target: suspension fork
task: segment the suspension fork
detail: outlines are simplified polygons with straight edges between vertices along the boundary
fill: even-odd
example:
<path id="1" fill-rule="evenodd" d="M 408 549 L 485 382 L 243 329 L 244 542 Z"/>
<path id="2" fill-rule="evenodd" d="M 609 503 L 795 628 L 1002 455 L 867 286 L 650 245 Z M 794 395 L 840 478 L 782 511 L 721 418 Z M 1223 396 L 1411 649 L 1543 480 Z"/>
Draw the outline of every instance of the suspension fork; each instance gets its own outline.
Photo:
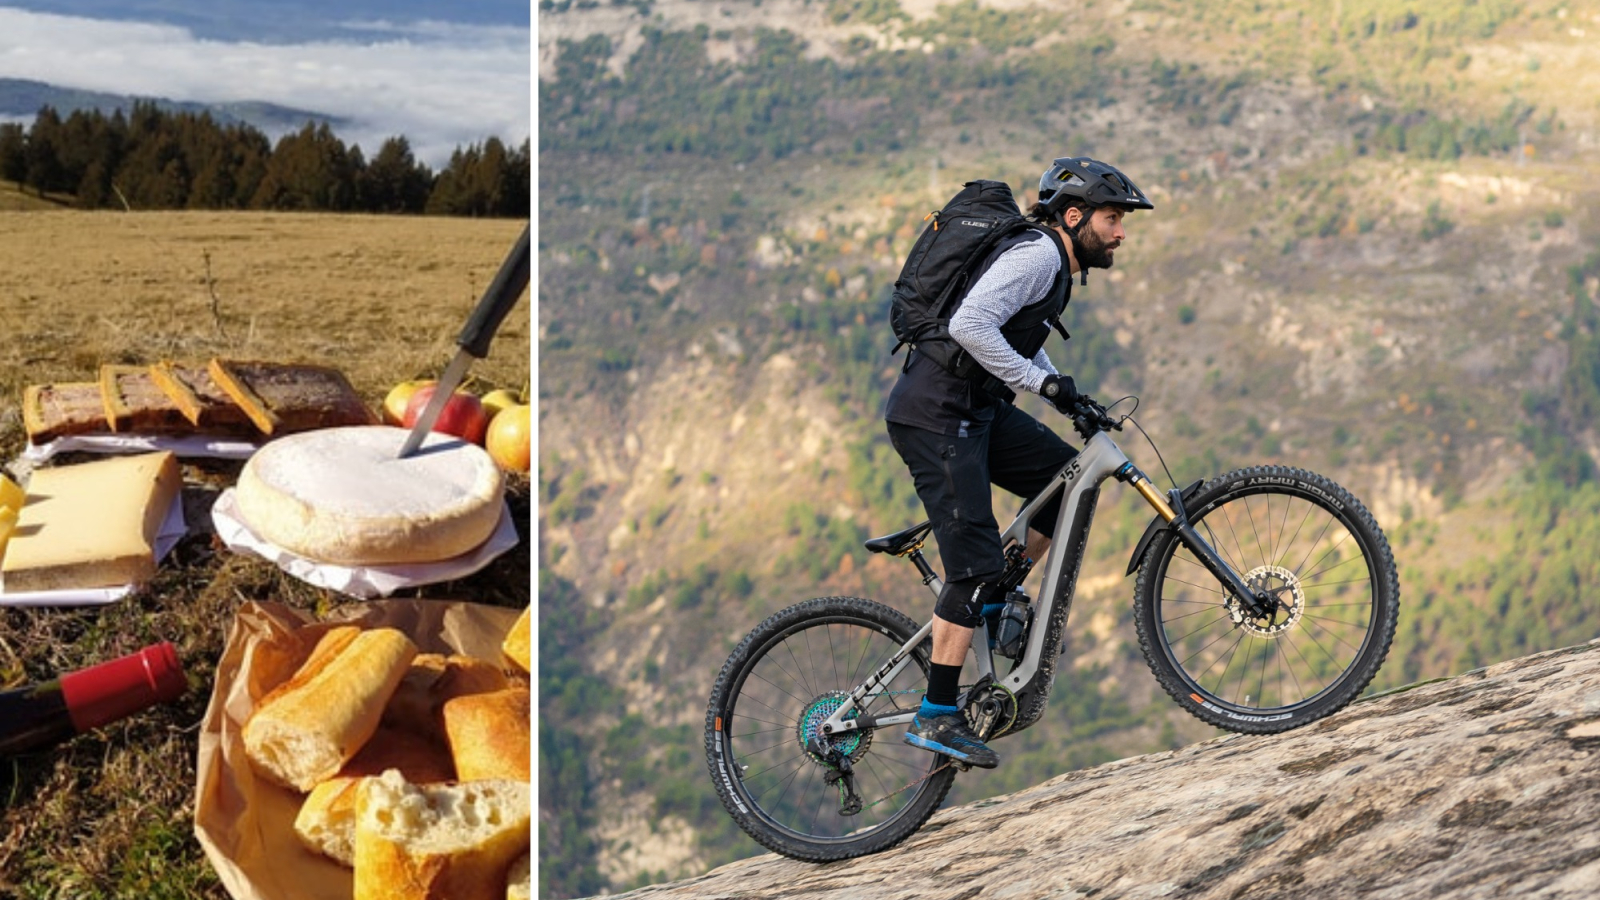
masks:
<path id="1" fill-rule="evenodd" d="M 1246 612 L 1253 618 L 1268 618 L 1275 605 L 1270 598 L 1258 595 L 1248 587 L 1238 573 L 1214 551 L 1189 522 L 1180 489 L 1173 489 L 1164 496 L 1154 487 L 1148 476 L 1130 462 L 1113 473 L 1117 479 L 1131 485 L 1149 503 L 1186 548 L 1195 554 L 1205 568 L 1224 585 L 1226 589 L 1239 599 Z"/>

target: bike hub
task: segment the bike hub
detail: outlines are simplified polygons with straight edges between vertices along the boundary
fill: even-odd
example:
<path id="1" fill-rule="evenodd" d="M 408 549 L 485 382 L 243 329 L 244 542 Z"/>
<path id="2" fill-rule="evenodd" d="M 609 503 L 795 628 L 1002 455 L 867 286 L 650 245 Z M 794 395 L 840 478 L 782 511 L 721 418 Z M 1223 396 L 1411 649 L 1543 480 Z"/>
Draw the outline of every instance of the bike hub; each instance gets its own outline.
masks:
<path id="1" fill-rule="evenodd" d="M 1300 578 L 1289 570 L 1280 566 L 1263 565 L 1242 574 L 1242 580 L 1268 611 L 1267 616 L 1260 618 L 1252 616 L 1237 597 L 1229 597 L 1226 606 L 1235 623 L 1254 634 L 1264 637 L 1274 637 L 1294 627 L 1303 618 L 1305 607 L 1305 596 Z"/>
<path id="2" fill-rule="evenodd" d="M 849 693 L 842 691 L 830 691 L 819 695 L 804 706 L 798 718 L 796 729 L 796 738 L 809 757 L 817 763 L 832 766 L 829 761 L 812 750 L 813 746 L 824 747 L 848 759 L 853 763 L 860 760 L 870 745 L 871 731 L 854 730 L 841 735 L 833 735 L 823 732 L 823 724 L 849 699 Z M 845 718 L 854 719 L 857 712 L 853 710 Z"/>

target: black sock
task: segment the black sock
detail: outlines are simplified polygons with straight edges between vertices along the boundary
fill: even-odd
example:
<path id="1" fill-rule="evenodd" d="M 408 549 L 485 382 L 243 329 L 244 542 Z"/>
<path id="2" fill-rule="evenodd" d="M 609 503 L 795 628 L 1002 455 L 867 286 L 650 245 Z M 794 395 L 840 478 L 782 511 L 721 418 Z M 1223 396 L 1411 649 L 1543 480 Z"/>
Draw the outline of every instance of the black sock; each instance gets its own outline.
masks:
<path id="1" fill-rule="evenodd" d="M 942 665 L 935 663 L 930 663 L 927 692 L 925 698 L 928 703 L 948 707 L 955 707 L 957 703 L 961 670 L 961 665 Z"/>

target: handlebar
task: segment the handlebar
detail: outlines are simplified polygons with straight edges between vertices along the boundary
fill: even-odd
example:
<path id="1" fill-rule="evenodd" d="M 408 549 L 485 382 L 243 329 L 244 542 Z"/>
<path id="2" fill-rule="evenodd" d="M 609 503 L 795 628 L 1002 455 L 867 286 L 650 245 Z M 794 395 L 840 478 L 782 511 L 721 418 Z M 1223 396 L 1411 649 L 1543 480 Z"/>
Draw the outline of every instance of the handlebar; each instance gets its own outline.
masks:
<path id="1" fill-rule="evenodd" d="M 1110 416 L 1105 407 L 1086 395 L 1081 395 L 1070 414 L 1075 430 L 1086 441 L 1099 431 L 1122 430 L 1122 422 Z"/>

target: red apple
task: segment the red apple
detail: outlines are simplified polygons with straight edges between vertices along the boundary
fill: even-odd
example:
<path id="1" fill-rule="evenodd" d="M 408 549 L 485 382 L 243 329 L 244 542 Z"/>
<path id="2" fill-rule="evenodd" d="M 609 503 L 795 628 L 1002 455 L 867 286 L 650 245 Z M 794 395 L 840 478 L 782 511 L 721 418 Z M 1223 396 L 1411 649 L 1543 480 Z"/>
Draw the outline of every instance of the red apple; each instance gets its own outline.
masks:
<path id="1" fill-rule="evenodd" d="M 382 418 L 385 424 L 400 425 L 404 422 L 405 411 L 411 397 L 418 388 L 436 383 L 431 379 L 405 381 L 395 386 L 386 396 L 382 405 Z"/>
<path id="2" fill-rule="evenodd" d="M 431 430 L 460 437 L 481 446 L 489 420 L 478 398 L 470 393 L 457 391 L 448 400 Z M 413 427 L 435 392 L 436 385 L 423 385 L 414 391 L 407 403 L 402 423 L 405 428 Z"/>

